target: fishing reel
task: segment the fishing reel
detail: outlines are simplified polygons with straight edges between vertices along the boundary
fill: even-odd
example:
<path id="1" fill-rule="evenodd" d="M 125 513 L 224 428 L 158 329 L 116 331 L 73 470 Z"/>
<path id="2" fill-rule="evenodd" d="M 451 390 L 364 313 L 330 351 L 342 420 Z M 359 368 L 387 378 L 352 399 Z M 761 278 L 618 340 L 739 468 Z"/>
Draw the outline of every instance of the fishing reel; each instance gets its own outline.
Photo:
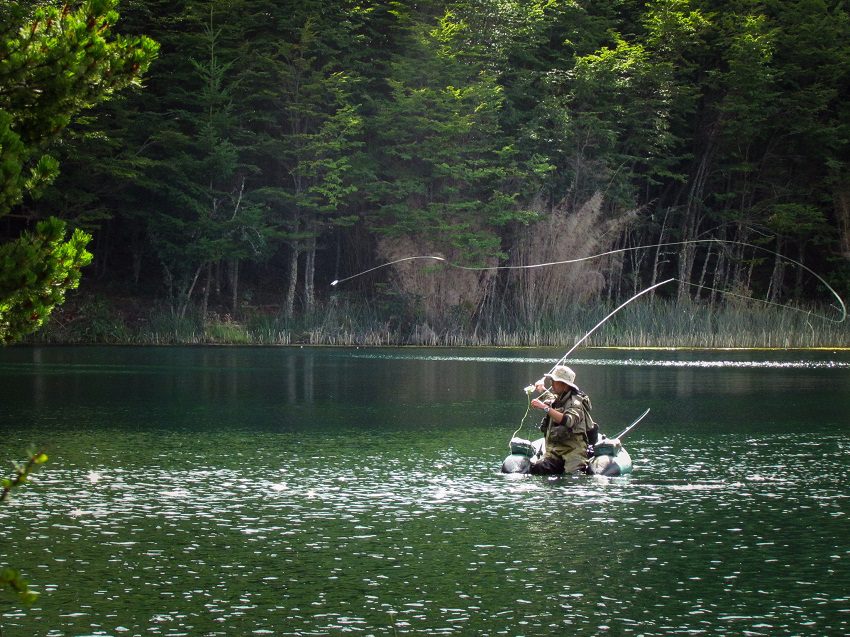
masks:
<path id="1" fill-rule="evenodd" d="M 545 388 L 545 380 L 546 379 L 542 378 L 533 383 L 529 385 L 524 388 L 524 392 L 529 395 L 536 392 L 538 386 L 543 386 L 544 388 L 541 393 L 544 394 L 550 394 L 549 390 Z"/>

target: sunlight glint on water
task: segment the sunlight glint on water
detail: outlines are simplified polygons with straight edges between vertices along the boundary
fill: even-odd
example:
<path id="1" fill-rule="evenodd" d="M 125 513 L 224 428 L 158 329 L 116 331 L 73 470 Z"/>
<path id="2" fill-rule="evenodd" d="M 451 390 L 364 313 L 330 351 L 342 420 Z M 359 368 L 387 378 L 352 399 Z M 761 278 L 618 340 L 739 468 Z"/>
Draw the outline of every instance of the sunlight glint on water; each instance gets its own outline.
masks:
<path id="1" fill-rule="evenodd" d="M 570 361 L 593 398 L 597 417 L 613 431 L 648 405 L 654 410 L 627 443 L 637 468 L 627 479 L 505 477 L 497 471 L 526 403 L 521 387 L 559 353 L 498 352 L 477 356 L 429 350 L 372 353 L 340 350 L 83 350 L 40 351 L 38 360 L 17 349 L 0 364 L 5 455 L 35 440 L 49 440 L 51 464 L 0 513 L 0 524 L 28 540 L 0 548 L 0 561 L 17 565 L 43 596 L 33 608 L 0 614 L 4 635 L 397 635 L 689 634 L 716 635 L 844 634 L 850 632 L 848 546 L 850 490 L 836 464 L 848 452 L 848 360 L 764 358 L 765 366 L 690 365 L 712 354 L 645 367 L 595 356 Z"/>

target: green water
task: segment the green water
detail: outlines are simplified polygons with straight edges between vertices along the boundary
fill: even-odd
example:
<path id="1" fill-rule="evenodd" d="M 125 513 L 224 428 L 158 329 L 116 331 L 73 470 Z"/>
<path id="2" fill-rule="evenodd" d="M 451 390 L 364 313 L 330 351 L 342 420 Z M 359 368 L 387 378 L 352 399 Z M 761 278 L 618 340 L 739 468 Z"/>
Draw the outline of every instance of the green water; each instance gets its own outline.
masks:
<path id="1" fill-rule="evenodd" d="M 850 355 L 837 353 L 675 353 L 580 351 L 570 360 L 604 430 L 613 435 L 648 406 L 652 413 L 626 440 L 636 471 L 624 480 L 503 476 L 498 469 L 527 405 L 521 388 L 547 371 L 562 351 L 504 350 L 205 348 L 10 348 L 0 351 L 0 460 L 20 458 L 31 442 L 45 445 L 52 461 L 0 511 L 0 565 L 14 565 L 42 595 L 33 607 L 21 610 L 6 596 L 0 609 L 2 636 L 139 635 L 842 635 L 850 633 L 850 488 L 846 477 L 850 415 Z M 529 418 L 524 436 L 536 436 Z"/>

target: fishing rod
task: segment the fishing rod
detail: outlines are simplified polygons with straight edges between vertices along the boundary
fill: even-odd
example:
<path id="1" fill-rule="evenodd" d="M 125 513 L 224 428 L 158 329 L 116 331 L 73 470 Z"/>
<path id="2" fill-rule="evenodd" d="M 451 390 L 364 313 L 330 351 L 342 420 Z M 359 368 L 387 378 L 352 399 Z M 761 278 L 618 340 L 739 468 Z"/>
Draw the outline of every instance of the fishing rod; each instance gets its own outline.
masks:
<path id="1" fill-rule="evenodd" d="M 657 288 L 678 279 L 671 278 L 653 285 L 645 289 L 634 295 L 607 315 L 579 339 L 567 353 L 552 366 L 547 374 L 551 374 L 556 367 L 563 364 L 572 353 L 576 349 L 599 328 L 613 316 L 622 309 L 641 296 Z M 538 385 L 542 385 L 546 375 L 545 373 L 543 378 L 525 387 L 524 392 L 528 395 L 529 405 L 525 414 L 522 419 L 519 427 L 514 434 L 514 436 L 523 428 L 525 420 L 530 410 L 531 400 L 531 395 L 535 390 Z M 544 388 L 544 391 L 535 398 L 539 399 L 546 394 L 552 394 L 549 390 Z"/>
<path id="2" fill-rule="evenodd" d="M 666 284 L 678 280 L 675 278 L 669 278 L 646 288 L 631 297 L 608 314 L 579 339 L 567 353 L 553 365 L 547 374 L 551 374 L 556 367 L 563 364 L 570 355 L 589 337 L 606 322 L 618 312 L 638 298 L 651 291 Z M 529 396 L 529 405 L 525 414 L 522 419 L 519 427 L 512 437 L 515 437 L 518 432 L 523 428 L 525 420 L 530 410 L 531 400 L 531 395 L 538 385 L 542 385 L 546 375 L 542 379 L 524 388 L 525 393 Z M 630 427 L 636 425 L 649 412 L 648 408 Z M 547 393 L 551 394 L 548 389 L 545 389 L 537 398 L 538 400 Z"/>
<path id="3" fill-rule="evenodd" d="M 621 432 L 613 438 L 621 439 L 623 437 L 642 421 L 646 417 L 650 411 L 650 408 L 647 408 L 641 415 Z"/>
<path id="4" fill-rule="evenodd" d="M 641 296 L 659 287 L 671 282 L 679 280 L 673 277 L 648 287 L 634 295 L 607 315 L 585 334 L 582 338 L 577 341 L 569 351 L 550 369 L 549 374 L 558 366 L 563 364 L 570 355 L 588 338 L 600 327 L 619 311 Z"/>

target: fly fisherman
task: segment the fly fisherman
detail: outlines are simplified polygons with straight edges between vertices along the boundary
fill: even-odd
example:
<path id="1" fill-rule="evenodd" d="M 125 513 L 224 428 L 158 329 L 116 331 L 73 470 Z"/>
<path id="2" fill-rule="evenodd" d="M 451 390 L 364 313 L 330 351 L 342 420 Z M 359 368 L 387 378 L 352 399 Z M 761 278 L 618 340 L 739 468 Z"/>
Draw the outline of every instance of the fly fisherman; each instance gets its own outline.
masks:
<path id="1" fill-rule="evenodd" d="M 531 406 L 544 412 L 540 427 L 545 436 L 545 454 L 539 462 L 531 465 L 530 472 L 534 474 L 568 474 L 580 471 L 585 472 L 588 466 L 588 436 L 596 426 L 589 414 L 592 408 L 590 399 L 575 383 L 575 372 L 567 366 L 559 365 L 535 384 L 535 388 L 538 393 L 546 391 L 545 382 L 548 378 L 551 382 L 550 394 L 555 396 L 545 400 L 535 399 L 531 401 Z"/>

